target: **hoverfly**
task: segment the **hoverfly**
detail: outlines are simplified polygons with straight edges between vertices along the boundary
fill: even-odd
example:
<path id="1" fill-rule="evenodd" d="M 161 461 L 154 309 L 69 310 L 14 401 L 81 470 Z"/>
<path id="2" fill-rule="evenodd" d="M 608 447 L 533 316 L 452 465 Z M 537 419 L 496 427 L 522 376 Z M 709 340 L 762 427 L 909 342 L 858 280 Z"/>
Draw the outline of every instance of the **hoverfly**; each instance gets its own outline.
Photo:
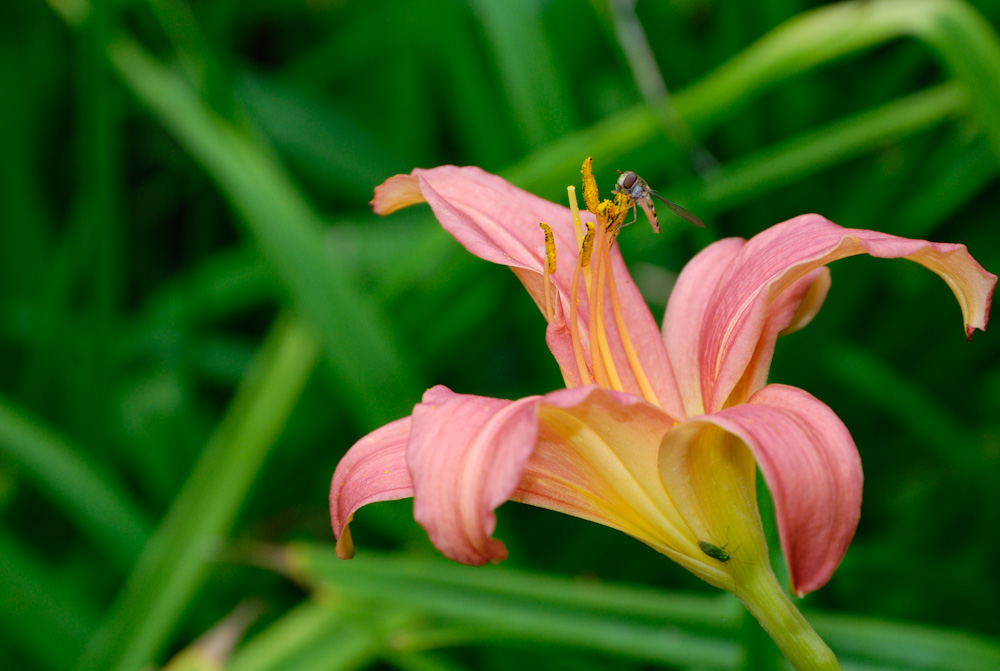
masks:
<path id="1" fill-rule="evenodd" d="M 676 214 L 692 225 L 704 228 L 705 224 L 695 215 L 650 189 L 647 183 L 633 171 L 620 172 L 620 176 L 614 189 L 614 193 L 624 193 L 632 199 L 633 219 L 630 223 L 634 223 L 637 218 L 637 212 L 636 205 L 642 208 L 646 214 L 655 232 L 659 233 L 659 225 L 651 196 L 654 196 L 665 204 Z"/>

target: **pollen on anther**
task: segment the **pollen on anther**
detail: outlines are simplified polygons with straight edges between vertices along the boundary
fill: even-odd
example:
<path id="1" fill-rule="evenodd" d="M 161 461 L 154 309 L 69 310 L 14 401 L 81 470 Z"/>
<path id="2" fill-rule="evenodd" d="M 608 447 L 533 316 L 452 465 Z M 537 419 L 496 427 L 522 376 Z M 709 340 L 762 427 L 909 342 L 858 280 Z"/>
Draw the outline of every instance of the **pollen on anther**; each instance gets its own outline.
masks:
<path id="1" fill-rule="evenodd" d="M 585 268 L 589 266 L 591 254 L 592 253 L 595 230 L 593 223 L 588 221 L 586 225 L 587 230 L 584 236 L 581 248 L 580 263 L 581 268 Z"/>
<path id="2" fill-rule="evenodd" d="M 553 233 L 550 226 L 544 222 L 540 222 L 540 226 L 544 232 L 546 263 L 546 272 L 551 275 L 555 273 L 556 269 L 556 250 Z"/>
<path id="3" fill-rule="evenodd" d="M 583 163 L 582 168 L 583 196 L 586 208 L 591 212 L 596 214 L 600 202 L 597 184 L 592 172 L 592 157 L 588 157 Z"/>

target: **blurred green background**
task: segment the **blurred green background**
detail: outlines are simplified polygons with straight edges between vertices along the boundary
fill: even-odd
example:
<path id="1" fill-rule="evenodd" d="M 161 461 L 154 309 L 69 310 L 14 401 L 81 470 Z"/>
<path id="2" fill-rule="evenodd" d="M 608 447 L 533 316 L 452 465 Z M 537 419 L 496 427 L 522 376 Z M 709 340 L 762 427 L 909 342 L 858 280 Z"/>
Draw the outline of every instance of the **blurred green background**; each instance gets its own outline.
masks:
<path id="1" fill-rule="evenodd" d="M 595 525 L 511 503 L 499 510 L 499 530 L 511 556 L 502 566 L 471 570 L 439 559 L 403 501 L 367 507 L 353 525 L 358 558 L 335 562 L 326 501 L 332 470 L 355 439 L 408 411 L 429 384 L 444 383 L 457 391 L 513 398 L 558 388 L 561 377 L 543 342 L 544 321 L 511 273 L 465 254 L 421 206 L 379 219 L 367 207 L 374 186 L 395 173 L 447 163 L 478 165 L 559 203 L 589 154 L 607 194 L 619 169 L 632 170 L 709 223 L 701 232 L 664 213 L 659 237 L 643 225 L 626 230 L 620 245 L 656 316 L 661 316 L 672 279 L 695 252 L 719 237 L 750 235 L 799 213 L 818 212 L 843 225 L 966 244 L 987 270 L 1000 269 L 1000 1 L 876 0 L 837 4 L 791 0 L 595 0 L 143 1 L 7 0 L 0 8 L 0 623 L 0 668 L 132 670 L 162 665 L 218 622 L 239 640 L 227 667 L 239 671 L 278 669 L 688 669 L 783 668 L 769 640 L 735 603 L 636 541 Z M 852 430 L 867 475 L 861 525 L 834 580 L 801 605 L 848 669 L 1000 669 L 1000 339 L 989 331 L 965 343 L 958 306 L 942 281 L 912 263 L 855 258 L 835 263 L 831 295 L 814 324 L 780 342 L 770 379 L 803 387 L 829 404 Z M 172 668 L 224 668 L 182 653 Z"/>

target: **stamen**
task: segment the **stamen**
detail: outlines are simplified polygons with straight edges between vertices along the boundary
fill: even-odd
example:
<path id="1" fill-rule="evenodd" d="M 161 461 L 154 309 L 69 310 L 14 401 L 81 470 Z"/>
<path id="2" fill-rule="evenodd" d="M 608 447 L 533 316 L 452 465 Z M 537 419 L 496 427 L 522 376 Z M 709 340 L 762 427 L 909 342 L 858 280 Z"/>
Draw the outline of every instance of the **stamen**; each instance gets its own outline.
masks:
<path id="1" fill-rule="evenodd" d="M 610 253 L 605 249 L 606 261 L 609 269 L 608 276 L 608 283 L 610 299 L 623 348 L 639 387 L 645 399 L 652 404 L 660 406 L 658 399 L 648 380 L 631 340 L 624 317 L 616 287 L 613 270 L 610 259 Z"/>
<path id="2" fill-rule="evenodd" d="M 546 261 L 544 265 L 543 279 L 543 283 L 545 315 L 547 322 L 551 322 L 554 317 L 554 311 L 551 297 L 550 280 L 550 276 L 555 273 L 556 267 L 556 251 L 553 233 L 550 227 L 544 222 L 540 222 L 540 226 L 544 232 Z"/>
<path id="3" fill-rule="evenodd" d="M 574 353 L 580 375 L 582 385 L 592 384 L 592 379 L 590 375 L 584 358 L 582 344 L 580 338 L 578 319 L 579 287 L 579 281 L 582 269 L 586 268 L 589 264 L 591 256 L 595 231 L 594 226 L 590 221 L 586 223 L 587 230 L 584 236 L 581 248 L 574 271 L 571 287 L 570 298 L 570 309 L 569 326 Z"/>
<path id="4" fill-rule="evenodd" d="M 599 193 L 596 181 L 592 172 L 592 157 L 588 157 L 584 162 L 582 166 L 583 188 L 583 195 L 585 204 L 588 210 L 594 214 L 598 214 L 599 198 Z"/>
<path id="5" fill-rule="evenodd" d="M 622 392 L 624 388 L 621 382 L 607 337 L 604 306 L 605 302 L 605 289 L 607 285 L 609 249 L 611 243 L 607 237 L 608 233 L 603 226 L 598 232 L 596 244 L 597 245 L 593 285 L 597 289 L 590 295 L 590 316 L 591 356 L 595 373 L 600 384 L 602 373 L 607 387 Z"/>
<path id="6" fill-rule="evenodd" d="M 588 222 L 586 223 L 587 231 L 584 237 L 581 249 L 580 262 L 580 266 L 585 269 L 589 268 L 590 261 L 593 247 L 593 241 L 595 233 L 594 223 Z"/>
<path id="7" fill-rule="evenodd" d="M 619 192 L 615 197 L 614 203 L 608 200 L 603 201 L 600 205 L 601 212 L 606 218 L 608 222 L 608 229 L 609 233 L 612 237 L 612 243 L 619 233 L 621 229 L 625 226 L 624 221 L 633 202 L 631 198 L 623 192 Z"/>
<path id="8" fill-rule="evenodd" d="M 584 236 L 576 194 L 575 186 L 567 187 L 569 202 L 578 244 L 582 245 Z M 587 261 L 582 263 L 584 281 L 588 294 L 591 287 L 591 275 L 589 265 L 589 256 Z"/>
<path id="9" fill-rule="evenodd" d="M 623 390 L 611 353 L 604 324 L 604 296 L 606 284 L 606 269 L 603 262 L 604 250 L 607 245 L 606 221 L 599 218 L 595 241 L 595 255 L 592 259 L 593 265 L 592 278 L 593 276 L 592 290 L 589 295 L 590 305 L 588 325 L 589 329 L 592 367 L 596 381 L 602 387 L 619 391 Z"/>

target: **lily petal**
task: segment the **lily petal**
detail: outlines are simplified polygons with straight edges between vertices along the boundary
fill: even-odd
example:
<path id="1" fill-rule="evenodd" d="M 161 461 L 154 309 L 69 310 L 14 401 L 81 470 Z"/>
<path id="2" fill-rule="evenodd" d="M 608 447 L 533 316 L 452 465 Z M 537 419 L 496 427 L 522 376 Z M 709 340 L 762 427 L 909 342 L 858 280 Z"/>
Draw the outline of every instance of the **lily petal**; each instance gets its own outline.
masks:
<path id="1" fill-rule="evenodd" d="M 506 550 L 502 542 L 491 537 L 496 525 L 495 509 L 508 499 L 520 480 L 526 463 L 534 449 L 538 432 L 537 397 L 528 397 L 514 402 L 477 396 L 457 394 L 440 385 L 429 389 L 413 413 L 413 427 L 407 452 L 407 459 L 414 482 L 414 517 L 428 534 L 433 544 L 448 557 L 465 564 L 478 565 L 506 558 Z"/>
<path id="2" fill-rule="evenodd" d="M 540 399 L 538 414 L 540 427 L 537 447 L 526 466 L 521 482 L 511 496 L 513 500 L 571 515 L 617 529 L 642 541 L 715 585 L 732 589 L 728 574 L 706 560 L 697 547 L 697 538 L 677 511 L 658 474 L 657 454 L 662 438 L 677 422 L 658 408 L 630 395 L 591 387 L 553 392 Z"/>
<path id="3" fill-rule="evenodd" d="M 484 260 L 511 267 L 544 314 L 545 297 L 543 267 L 545 263 L 544 237 L 539 229 L 539 222 L 547 222 L 552 229 L 556 250 L 556 271 L 549 277 L 556 294 L 556 317 L 547 334 L 548 343 L 568 380 L 573 380 L 575 366 L 569 332 L 561 322 L 569 313 L 572 281 L 579 245 L 569 208 L 546 201 L 476 167 L 441 166 L 433 169 L 416 169 L 409 175 L 397 175 L 376 188 L 372 207 L 378 213 L 388 213 L 417 202 L 416 192 L 430 205 L 442 227 L 470 252 Z M 662 406 L 672 414 L 679 414 L 681 406 L 669 359 L 655 320 L 629 274 L 616 245 L 611 251 L 611 261 L 621 305 L 632 343 L 645 370 L 651 371 L 650 382 Z M 629 371 L 630 367 L 617 331 L 611 328 L 607 332 L 613 358 L 620 371 Z M 587 326 L 589 306 L 584 293 L 577 304 L 583 348 L 588 361 L 590 349 Z M 642 395 L 636 381 L 627 374 L 622 380 L 626 392 Z M 608 303 L 605 313 L 605 323 L 615 324 L 612 308 Z M 580 216 L 584 222 L 596 222 L 593 214 L 583 211 Z"/>
<path id="4" fill-rule="evenodd" d="M 350 449 L 338 464 L 332 480 L 329 503 L 332 524 L 337 543 L 337 554 L 343 558 L 354 556 L 348 525 L 355 511 L 366 504 L 382 501 L 396 500 L 413 496 L 413 487 L 405 460 L 406 446 L 409 440 L 412 421 L 409 416 L 386 425 L 365 436 Z"/>
<path id="5" fill-rule="evenodd" d="M 802 328 L 815 316 L 825 299 L 831 284 L 830 271 L 825 267 L 820 267 L 809 272 L 795 281 L 775 298 L 768 307 L 764 315 L 764 322 L 757 340 L 757 346 L 746 368 L 744 375 L 729 395 L 728 400 L 748 398 L 753 392 L 760 389 L 766 384 L 770 366 L 778 337 Z"/>
<path id="6" fill-rule="evenodd" d="M 505 558 L 503 543 L 491 537 L 496 525 L 494 510 L 508 498 L 615 527 L 672 556 L 696 554 L 696 540 L 674 509 L 656 472 L 656 452 L 663 435 L 676 423 L 671 416 L 634 396 L 592 387 L 568 389 L 513 401 L 458 394 L 440 386 L 430 389 L 415 410 L 407 457 L 414 484 L 414 515 L 439 550 L 454 560 L 476 565 Z"/>
<path id="7" fill-rule="evenodd" d="M 816 295 L 799 282 L 810 273 L 833 260 L 864 253 L 881 258 L 906 258 L 923 265 L 942 277 L 952 289 L 961 306 L 967 336 L 985 328 L 996 276 L 984 270 L 969 254 L 964 245 L 913 240 L 867 230 L 843 228 L 818 215 L 812 214 L 798 217 L 769 228 L 748 241 L 736 255 L 730 256 L 732 243 L 723 240 L 730 263 L 723 273 L 714 273 L 715 287 L 705 286 L 689 294 L 686 300 L 707 299 L 702 321 L 696 325 L 673 324 L 668 316 L 666 341 L 670 343 L 683 339 L 683 334 L 672 333 L 671 329 L 700 328 L 698 360 L 700 364 L 700 385 L 706 410 L 711 411 L 723 407 L 742 379 L 763 379 L 761 371 L 747 371 L 751 364 L 766 373 L 774 343 L 760 343 L 762 337 L 777 337 L 777 331 L 765 328 L 776 305 L 787 313 L 795 303 L 775 302 L 794 285 L 803 299 L 817 304 Z M 681 273 L 705 274 L 706 270 L 693 263 Z M 795 318 L 790 318 L 789 328 L 794 325 Z"/>
<path id="8" fill-rule="evenodd" d="M 801 596 L 825 585 L 839 564 L 853 536 L 859 519 L 863 478 L 859 454 L 847 429 L 829 407 L 799 388 L 771 384 L 758 391 L 746 403 L 688 421 L 667 435 L 660 453 L 660 470 L 681 511 L 712 522 L 716 538 L 731 539 L 730 532 L 738 533 L 743 527 L 734 523 L 730 530 L 714 511 L 728 503 L 704 481 L 704 464 L 692 452 L 726 444 L 719 430 L 737 438 L 752 452 L 773 497 L 779 534 L 794 593 Z M 752 471 L 745 475 L 748 487 L 753 481 Z"/>
<path id="9" fill-rule="evenodd" d="M 678 562 L 712 584 L 731 590 L 734 586 L 730 574 L 699 551 L 696 537 L 675 507 L 660 478 L 656 455 L 663 438 L 677 422 L 657 407 L 631 395 L 590 386 L 511 401 L 455 393 L 440 385 L 428 390 L 412 416 L 374 432 L 354 446 L 338 467 L 331 491 L 331 511 L 336 535 L 350 544 L 347 523 L 358 507 L 371 502 L 414 495 L 414 516 L 443 555 L 463 563 L 477 565 L 504 559 L 507 553 L 502 542 L 492 537 L 496 524 L 495 509 L 509 499 L 590 520 L 625 532 Z"/>
<path id="10" fill-rule="evenodd" d="M 682 270 L 670 294 L 663 324 L 663 337 L 675 374 L 683 402 L 685 416 L 701 415 L 706 411 L 702 395 L 700 353 L 703 328 L 712 297 L 724 274 L 745 244 L 741 238 L 727 238 L 711 244 L 696 255 Z"/>

